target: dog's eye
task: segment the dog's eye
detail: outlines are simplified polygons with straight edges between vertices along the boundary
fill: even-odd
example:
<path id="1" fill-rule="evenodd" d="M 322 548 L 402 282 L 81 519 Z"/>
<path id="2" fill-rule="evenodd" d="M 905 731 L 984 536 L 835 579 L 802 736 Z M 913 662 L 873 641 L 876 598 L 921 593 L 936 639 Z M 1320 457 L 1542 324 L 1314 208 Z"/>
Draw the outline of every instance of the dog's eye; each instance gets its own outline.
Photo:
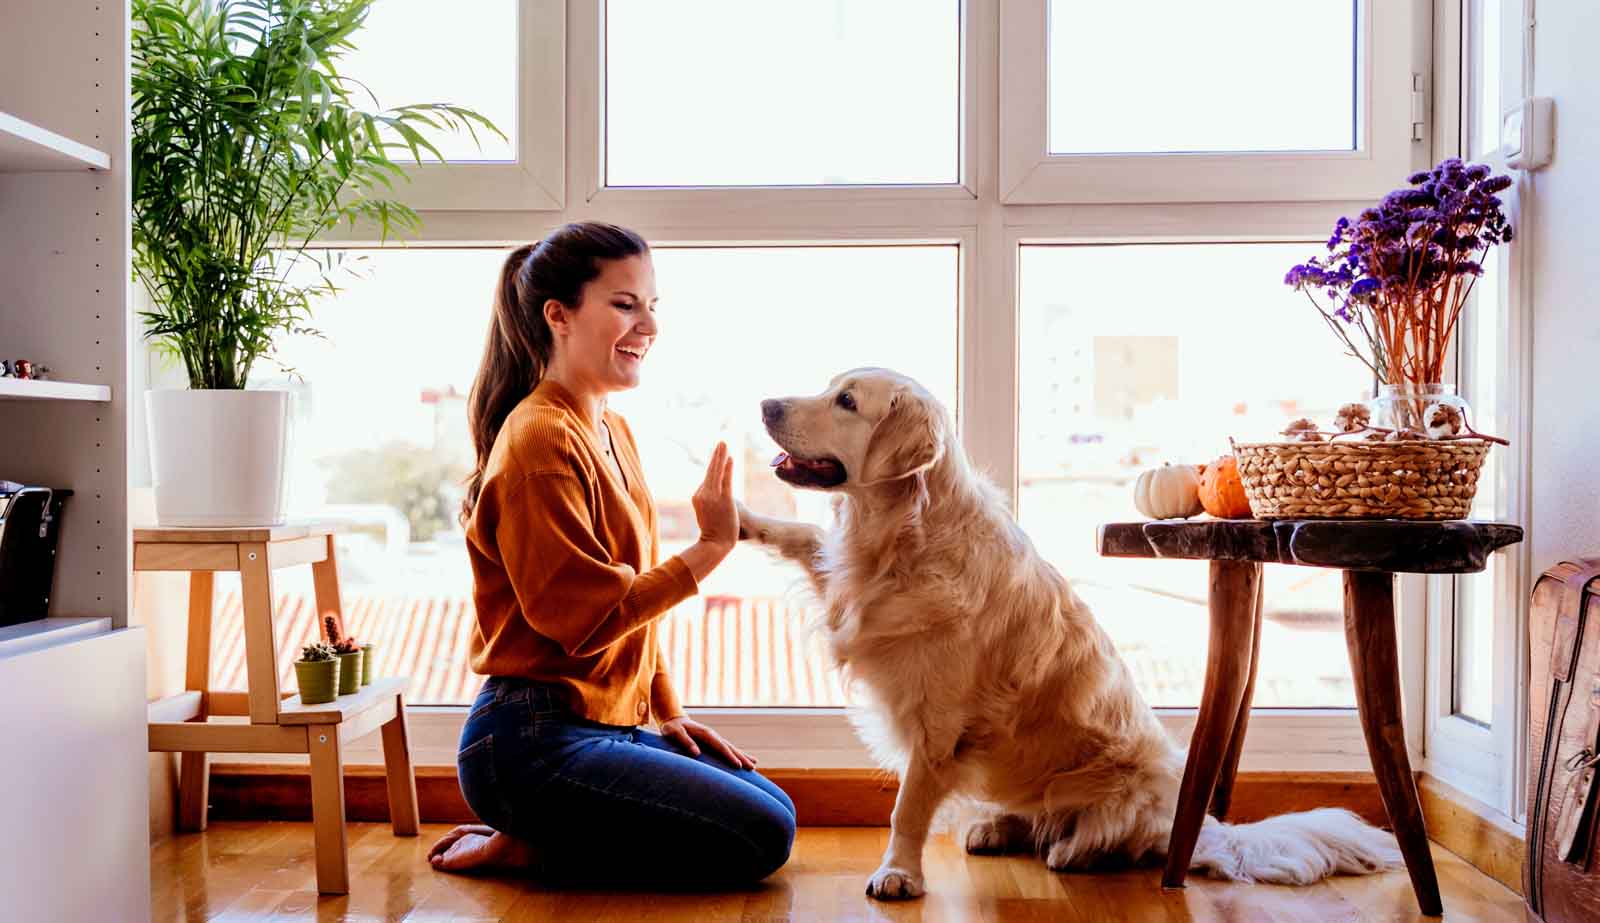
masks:
<path id="1" fill-rule="evenodd" d="M 852 412 L 856 411 L 857 407 L 856 403 L 852 395 L 848 392 L 841 392 L 836 399 L 836 403 L 841 407 Z"/>

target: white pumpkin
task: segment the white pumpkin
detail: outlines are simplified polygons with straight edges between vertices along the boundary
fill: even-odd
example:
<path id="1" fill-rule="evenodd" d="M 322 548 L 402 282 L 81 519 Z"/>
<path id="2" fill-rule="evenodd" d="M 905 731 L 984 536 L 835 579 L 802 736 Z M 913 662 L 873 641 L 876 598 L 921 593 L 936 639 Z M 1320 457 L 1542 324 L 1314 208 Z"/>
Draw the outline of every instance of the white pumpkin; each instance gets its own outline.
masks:
<path id="1" fill-rule="evenodd" d="M 1147 470 L 1140 475 L 1135 484 L 1134 495 L 1135 506 L 1141 514 L 1155 519 L 1186 518 L 1197 515 L 1203 511 L 1199 496 L 1200 480 L 1196 466 L 1164 464 L 1161 468 Z"/>

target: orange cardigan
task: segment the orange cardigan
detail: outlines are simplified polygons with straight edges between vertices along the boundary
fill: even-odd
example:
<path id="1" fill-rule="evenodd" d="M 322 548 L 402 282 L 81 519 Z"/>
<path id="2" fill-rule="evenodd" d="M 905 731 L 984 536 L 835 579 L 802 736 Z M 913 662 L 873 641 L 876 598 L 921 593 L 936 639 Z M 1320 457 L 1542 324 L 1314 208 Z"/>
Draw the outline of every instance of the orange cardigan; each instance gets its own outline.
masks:
<path id="1" fill-rule="evenodd" d="M 676 555 L 660 564 L 655 506 L 644 482 L 631 432 L 622 417 L 607 410 L 605 417 L 625 481 L 620 483 L 599 449 L 592 425 L 569 390 L 545 380 L 509 414 L 490 453 L 480 494 L 466 528 L 477 620 L 471 644 L 471 667 L 480 674 L 523 677 L 564 687 L 570 705 L 579 715 L 604 724 L 629 725 L 664 721 L 683 714 L 660 654 L 655 622 L 671 608 L 699 591 L 689 568 Z"/>

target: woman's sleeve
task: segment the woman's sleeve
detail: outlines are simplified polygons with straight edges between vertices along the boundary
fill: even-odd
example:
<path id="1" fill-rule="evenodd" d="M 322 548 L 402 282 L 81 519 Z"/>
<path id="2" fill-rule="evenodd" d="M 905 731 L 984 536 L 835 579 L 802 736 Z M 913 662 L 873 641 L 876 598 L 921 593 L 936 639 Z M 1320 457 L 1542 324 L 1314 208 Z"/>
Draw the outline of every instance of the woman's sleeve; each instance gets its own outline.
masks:
<path id="1" fill-rule="evenodd" d="M 698 591 L 694 576 L 677 555 L 640 574 L 627 564 L 613 560 L 593 532 L 587 487 L 575 473 L 532 473 L 510 483 L 490 484 L 478 501 L 498 506 L 482 512 L 493 517 L 496 543 L 523 616 L 535 630 L 557 642 L 569 656 L 591 656 L 662 615 Z"/>

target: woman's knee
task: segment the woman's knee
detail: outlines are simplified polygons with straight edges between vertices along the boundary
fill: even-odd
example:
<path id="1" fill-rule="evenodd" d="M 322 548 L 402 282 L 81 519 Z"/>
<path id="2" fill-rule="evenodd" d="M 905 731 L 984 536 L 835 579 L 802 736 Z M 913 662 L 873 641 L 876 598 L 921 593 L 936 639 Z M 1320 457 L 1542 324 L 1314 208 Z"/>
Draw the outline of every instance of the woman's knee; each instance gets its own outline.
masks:
<path id="1" fill-rule="evenodd" d="M 747 847 L 750 851 L 747 857 L 748 874 L 752 880 L 760 880 L 770 875 L 786 864 L 790 856 L 796 832 L 796 822 L 790 808 L 783 803 L 769 798 L 757 808 L 744 826 L 749 841 Z"/>
<path id="2" fill-rule="evenodd" d="M 792 820 L 796 818 L 797 814 L 793 801 L 783 789 L 763 776 L 753 772 L 751 773 L 759 781 L 758 788 L 760 788 L 772 797 L 781 805 Z"/>

